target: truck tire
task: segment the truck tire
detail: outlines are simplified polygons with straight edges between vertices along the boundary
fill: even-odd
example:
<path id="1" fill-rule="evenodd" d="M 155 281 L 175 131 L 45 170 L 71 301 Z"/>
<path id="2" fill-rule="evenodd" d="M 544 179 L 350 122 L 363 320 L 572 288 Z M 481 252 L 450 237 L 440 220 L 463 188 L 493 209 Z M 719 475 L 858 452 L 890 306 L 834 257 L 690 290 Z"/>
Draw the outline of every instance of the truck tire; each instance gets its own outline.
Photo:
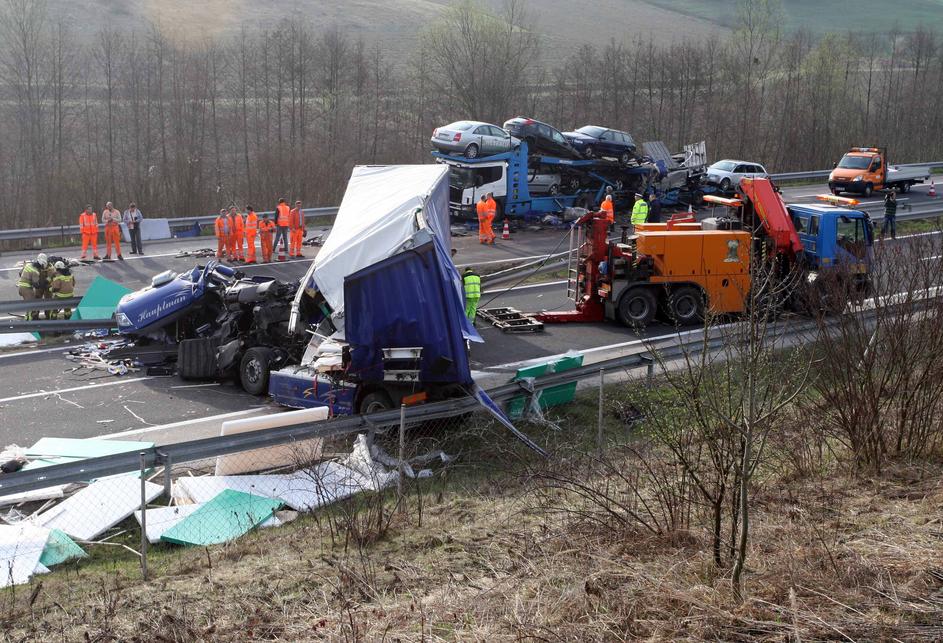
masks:
<path id="1" fill-rule="evenodd" d="M 865 187 L 864 192 L 863 194 L 864 198 L 868 198 L 872 196 L 873 190 L 873 186 L 871 183 L 867 183 Z"/>
<path id="2" fill-rule="evenodd" d="M 183 340 L 178 344 L 177 367 L 178 373 L 182 379 L 187 380 L 212 379 L 218 375 L 218 371 L 216 355 L 219 341 L 215 338 L 196 338 Z"/>
<path id="3" fill-rule="evenodd" d="M 245 391 L 252 395 L 264 395 L 268 389 L 268 385 L 272 352 L 269 348 L 261 347 L 253 347 L 246 351 L 241 360 L 239 370 L 240 383 Z"/>
<path id="4" fill-rule="evenodd" d="M 657 304 L 655 296 L 650 289 L 642 287 L 631 288 L 620 297 L 617 313 L 618 321 L 628 328 L 643 328 L 654 320 L 657 310 Z"/>
<path id="5" fill-rule="evenodd" d="M 704 295 L 699 289 L 689 286 L 683 286 L 672 291 L 668 297 L 667 308 L 669 319 L 672 323 L 682 326 L 693 325 L 702 321 L 704 316 Z"/>
<path id="6" fill-rule="evenodd" d="M 359 409 L 361 414 L 371 414 L 393 409 L 394 407 L 392 400 L 387 392 L 383 390 L 375 390 L 366 394 L 360 402 Z"/>
<path id="7" fill-rule="evenodd" d="M 909 192 L 912 185 L 912 184 L 908 182 L 905 182 L 898 185 L 898 190 L 901 194 Z"/>

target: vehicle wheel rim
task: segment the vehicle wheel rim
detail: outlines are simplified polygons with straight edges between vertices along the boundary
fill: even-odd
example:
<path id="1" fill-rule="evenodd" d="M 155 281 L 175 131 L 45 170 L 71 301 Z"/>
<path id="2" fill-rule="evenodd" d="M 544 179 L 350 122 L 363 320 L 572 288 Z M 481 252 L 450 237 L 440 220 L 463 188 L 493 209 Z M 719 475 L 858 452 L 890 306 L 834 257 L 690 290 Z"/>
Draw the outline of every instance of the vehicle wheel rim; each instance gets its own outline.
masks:
<path id="1" fill-rule="evenodd" d="M 644 297 L 634 297 L 629 302 L 628 307 L 629 317 L 634 321 L 639 321 L 644 319 L 647 317 L 649 310 L 649 303 Z"/>
<path id="2" fill-rule="evenodd" d="M 478 149 L 475 145 L 470 145 L 466 150 L 466 158 L 476 158 L 478 153 Z"/>
<path id="3" fill-rule="evenodd" d="M 623 164 L 627 164 L 630 162 L 630 158 L 628 154 L 623 154 L 620 159 Z"/>
<path id="4" fill-rule="evenodd" d="M 697 305 L 693 297 L 685 295 L 676 300 L 674 308 L 676 317 L 682 320 L 686 320 L 693 319 L 696 313 Z"/>
<path id="5" fill-rule="evenodd" d="M 258 383 L 261 379 L 262 369 L 260 361 L 257 359 L 253 359 L 248 362 L 246 370 L 246 378 L 248 382 L 253 384 Z"/>
<path id="6" fill-rule="evenodd" d="M 381 412 L 387 409 L 382 402 L 374 401 L 369 403 L 364 410 L 364 414 L 371 414 Z"/>

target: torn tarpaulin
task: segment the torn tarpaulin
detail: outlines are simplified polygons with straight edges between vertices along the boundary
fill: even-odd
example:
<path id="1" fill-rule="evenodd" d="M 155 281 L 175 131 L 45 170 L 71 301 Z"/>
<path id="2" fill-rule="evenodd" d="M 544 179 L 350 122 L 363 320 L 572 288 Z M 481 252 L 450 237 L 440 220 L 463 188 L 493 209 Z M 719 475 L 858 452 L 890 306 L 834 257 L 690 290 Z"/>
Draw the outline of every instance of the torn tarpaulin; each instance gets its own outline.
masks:
<path id="1" fill-rule="evenodd" d="M 529 437 L 517 429 L 497 404 L 489 397 L 485 391 L 475 384 L 473 388 L 473 392 L 474 396 L 489 413 L 510 431 L 516 437 L 527 446 L 539 454 L 544 457 L 548 456 L 547 452 L 530 439 Z"/>

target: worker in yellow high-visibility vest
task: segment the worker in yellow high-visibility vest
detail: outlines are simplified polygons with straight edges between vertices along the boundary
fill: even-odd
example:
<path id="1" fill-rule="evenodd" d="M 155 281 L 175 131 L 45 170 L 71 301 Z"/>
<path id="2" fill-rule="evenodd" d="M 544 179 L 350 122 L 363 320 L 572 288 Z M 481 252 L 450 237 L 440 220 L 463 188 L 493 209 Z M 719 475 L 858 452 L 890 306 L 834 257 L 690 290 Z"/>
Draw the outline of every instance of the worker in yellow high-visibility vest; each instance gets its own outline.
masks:
<path id="1" fill-rule="evenodd" d="M 646 223 L 649 212 L 649 207 L 643 195 L 639 193 L 635 194 L 636 199 L 631 214 L 631 224 L 634 226 Z"/>
<path id="2" fill-rule="evenodd" d="M 481 296 L 481 278 L 470 266 L 464 270 L 463 279 L 466 306 L 465 307 L 466 316 L 473 325 L 476 317 L 478 304 Z"/>

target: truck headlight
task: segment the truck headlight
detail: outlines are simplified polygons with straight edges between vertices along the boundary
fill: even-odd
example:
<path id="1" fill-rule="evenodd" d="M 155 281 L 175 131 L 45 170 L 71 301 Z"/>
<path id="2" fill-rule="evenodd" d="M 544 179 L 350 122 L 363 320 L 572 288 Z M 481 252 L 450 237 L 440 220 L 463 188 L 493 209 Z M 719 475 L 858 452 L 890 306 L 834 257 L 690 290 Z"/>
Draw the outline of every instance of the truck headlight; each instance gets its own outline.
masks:
<path id="1" fill-rule="evenodd" d="M 132 323 L 125 313 L 119 312 L 114 316 L 119 327 L 127 327 L 132 326 Z"/>
<path id="2" fill-rule="evenodd" d="M 857 182 L 863 180 L 863 175 L 856 175 L 858 176 L 854 177 L 853 181 Z"/>

